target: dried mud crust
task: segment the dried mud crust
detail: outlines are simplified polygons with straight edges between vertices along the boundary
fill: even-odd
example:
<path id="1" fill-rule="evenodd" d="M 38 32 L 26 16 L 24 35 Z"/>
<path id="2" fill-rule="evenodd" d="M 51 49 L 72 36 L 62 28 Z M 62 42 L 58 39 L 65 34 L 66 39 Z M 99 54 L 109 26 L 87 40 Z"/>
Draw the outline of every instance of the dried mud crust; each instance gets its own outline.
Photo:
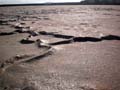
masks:
<path id="1" fill-rule="evenodd" d="M 25 53 L 16 55 L 6 60 L 0 62 L 0 90 L 65 90 L 63 89 L 70 90 L 112 90 L 107 87 L 103 85 L 99 84 L 98 87 L 93 85 L 96 85 L 96 83 L 91 85 L 86 82 L 84 83 L 86 84 L 81 84 L 79 78 L 75 80 L 71 81 L 74 76 L 74 75 L 71 76 L 61 73 L 59 77 L 59 75 L 53 71 L 51 74 L 51 70 L 47 72 L 47 70 L 43 72 L 42 73 L 42 74 L 38 73 L 34 73 L 34 69 L 32 69 L 26 76 L 26 78 L 21 78 L 22 76 L 24 77 L 25 75 L 19 73 L 19 71 L 15 74 L 17 78 L 9 72 L 9 69 L 14 68 L 15 72 L 16 70 L 16 66 L 18 67 L 22 65 L 25 66 L 22 64 L 28 65 L 32 64 L 38 60 L 43 60 L 41 59 L 46 58 L 49 56 L 53 57 L 57 50 L 55 47 L 64 45 L 73 44 L 81 42 L 93 42 L 91 43 L 99 42 L 101 43 L 102 41 L 106 42 L 110 41 L 111 43 L 113 40 L 118 41 L 120 40 L 120 36 L 117 34 L 113 34 L 109 33 L 106 35 L 102 35 L 98 37 L 90 36 L 83 35 L 77 36 L 82 30 L 86 33 L 88 33 L 89 34 L 88 30 L 92 29 L 94 29 L 90 31 L 90 34 L 95 30 L 99 29 L 100 25 L 101 27 L 102 25 L 97 22 L 92 21 L 92 19 L 97 18 L 99 18 L 98 16 L 92 17 L 91 16 L 95 13 L 92 11 L 97 11 L 96 14 L 101 14 L 103 18 L 107 15 L 109 16 L 107 20 L 112 16 L 111 12 L 108 11 L 116 11 L 116 9 L 107 8 L 109 9 L 98 7 L 100 6 L 89 8 L 77 7 L 77 10 L 71 6 L 70 9 L 65 9 L 61 7 L 53 9 L 46 8 L 48 9 L 46 10 L 42 9 L 38 10 L 33 10 L 27 9 L 24 7 L 25 11 L 21 9 L 21 12 L 16 11 L 18 12 L 12 10 L 13 13 L 14 11 L 14 15 L 9 15 L 9 13 L 3 14 L 0 14 L 1 15 L 0 24 L 2 26 L 8 26 L 8 27 L 13 29 L 14 30 L 8 32 L 6 31 L 0 31 L 0 37 L 4 38 L 4 37 L 17 35 L 26 34 L 26 38 L 19 39 L 17 43 L 24 46 L 24 45 L 28 46 L 32 44 L 40 50 L 42 48 L 46 48 L 43 52 L 35 54 L 27 54 Z M 49 37 L 53 39 L 58 39 L 58 41 L 51 42 L 47 42 L 46 37 L 49 38 Z M 69 33 L 68 29 L 73 29 L 70 31 L 74 31 L 77 32 L 77 35 L 74 34 L 67 34 Z M 41 26 L 34 29 L 31 26 L 36 23 L 39 23 L 35 26 Z M 85 21 L 86 17 L 82 20 L 81 18 L 85 17 L 86 13 L 88 15 L 87 20 L 88 21 Z M 41 30 L 41 29 L 42 24 L 47 30 Z M 50 27 L 57 27 L 58 25 L 58 28 L 52 28 L 52 33 L 51 30 L 49 31 Z M 52 15 L 53 15 L 57 15 L 55 21 Z M 108 10 L 106 13 L 100 13 L 100 11 L 105 11 Z M 28 74 L 33 75 L 35 76 L 30 78 Z M 63 31 L 68 33 L 59 33 L 59 31 Z M 70 15 L 72 13 L 77 13 L 74 16 Z M 107 29 L 110 29 L 110 26 L 108 24 Z M 70 18 L 65 18 L 62 16 L 67 16 Z M 69 64 L 67 64 L 66 67 L 69 68 Z M 45 37 L 43 38 L 45 39 L 40 38 L 39 36 Z M 55 30 L 59 28 L 59 26 L 61 30 Z M 87 12 L 91 10 L 90 14 Z M 79 17 L 79 19 L 77 19 L 74 17 Z M 107 21 L 103 23 L 106 25 Z M 65 79 L 69 77 L 68 81 Z M 84 11 L 80 11 L 79 9 L 83 10 Z M 118 14 L 116 17 L 120 16 Z M 101 22 L 99 19 L 97 19 L 97 20 Z M 113 27 L 111 27 L 115 29 L 117 28 Z M 82 23 L 77 23 L 77 22 L 81 22 Z M 65 69 L 63 68 L 61 67 L 61 69 Z M 18 79 L 18 83 L 16 82 Z M 8 11 L 9 12 L 9 9 L 7 9 Z M 106 27 L 102 26 L 105 27 L 101 29 L 103 29 Z M 60 18 L 61 20 L 58 19 Z M 80 24 L 80 29 L 79 27 Z M 70 56 L 69 54 L 68 57 Z M 61 63 L 56 63 L 59 64 Z M 28 67 L 31 68 L 33 67 Z M 31 80 L 28 79 L 33 79 Z"/>
<path id="2" fill-rule="evenodd" d="M 8 68 L 15 66 L 13 65 L 18 65 L 24 63 L 35 62 L 37 60 L 41 60 L 41 59 L 46 57 L 50 55 L 53 55 L 55 53 L 55 49 L 54 46 L 59 45 L 69 44 L 77 42 L 100 42 L 106 40 L 120 40 L 120 37 L 115 35 L 102 36 L 98 38 L 94 37 L 78 37 L 67 35 L 61 34 L 50 32 L 42 31 L 38 32 L 30 30 L 30 28 L 22 27 L 17 26 L 17 29 L 19 29 L 12 32 L 2 32 L 1 31 L 0 36 L 5 36 L 9 35 L 25 33 L 29 36 L 19 41 L 21 42 L 18 43 L 24 44 L 28 44 L 26 45 L 33 44 L 37 44 L 35 45 L 39 48 L 46 48 L 46 49 L 43 53 L 32 55 L 26 55 L 28 54 L 20 55 L 16 55 L 16 56 L 4 61 L 5 62 L 1 62 L 0 68 L 0 72 L 1 76 L 5 74 L 7 69 L 10 69 Z M 43 40 L 39 38 L 33 39 L 31 39 L 31 38 L 39 36 L 39 35 L 48 36 L 52 36 L 54 38 L 59 38 L 66 39 L 61 41 L 51 43 L 47 43 Z M 84 85 L 86 86 L 79 86 L 79 90 L 109 90 L 111 89 L 106 89 L 99 87 L 102 89 L 95 88 L 97 87 L 92 87 L 88 85 L 89 86 Z M 26 86 L 23 86 L 22 85 L 21 90 L 40 90 L 33 84 L 34 85 L 30 84 L 32 85 L 27 84 Z M 9 86 L 4 85 L 0 88 L 4 90 L 5 89 L 12 90 L 10 89 L 14 90 L 13 89 L 11 86 Z M 1 84 L 3 83 L 4 84 L 3 80 L 0 81 L 2 81 Z M 17 88 L 14 87 L 14 89 L 17 89 Z M 25 28 L 25 32 L 24 30 Z M 59 89 L 59 86 L 58 87 Z"/>

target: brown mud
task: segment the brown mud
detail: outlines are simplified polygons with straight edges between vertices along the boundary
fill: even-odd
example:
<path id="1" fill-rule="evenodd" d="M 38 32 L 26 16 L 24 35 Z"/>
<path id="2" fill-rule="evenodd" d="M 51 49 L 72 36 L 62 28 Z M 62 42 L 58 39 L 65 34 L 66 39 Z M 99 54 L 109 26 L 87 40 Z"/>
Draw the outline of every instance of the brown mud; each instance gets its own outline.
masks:
<path id="1" fill-rule="evenodd" d="M 120 68 L 119 64 L 120 56 L 119 57 L 120 49 L 120 11 L 120 6 L 100 6 L 96 5 L 92 6 L 92 5 L 77 6 L 73 5 L 69 6 L 63 6 L 23 6 L 15 7 L 17 6 L 11 7 L 0 7 L 0 90 L 119 90 L 120 88 Z"/>

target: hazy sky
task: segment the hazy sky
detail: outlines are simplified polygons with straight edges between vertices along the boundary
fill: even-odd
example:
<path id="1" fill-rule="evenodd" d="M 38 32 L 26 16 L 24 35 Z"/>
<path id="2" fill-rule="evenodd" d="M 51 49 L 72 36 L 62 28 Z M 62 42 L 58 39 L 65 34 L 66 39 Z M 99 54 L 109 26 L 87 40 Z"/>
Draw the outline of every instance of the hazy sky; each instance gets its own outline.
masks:
<path id="1" fill-rule="evenodd" d="M 80 2 L 82 0 L 0 0 L 0 4 L 12 4 L 25 3 L 39 3 L 52 2 Z"/>

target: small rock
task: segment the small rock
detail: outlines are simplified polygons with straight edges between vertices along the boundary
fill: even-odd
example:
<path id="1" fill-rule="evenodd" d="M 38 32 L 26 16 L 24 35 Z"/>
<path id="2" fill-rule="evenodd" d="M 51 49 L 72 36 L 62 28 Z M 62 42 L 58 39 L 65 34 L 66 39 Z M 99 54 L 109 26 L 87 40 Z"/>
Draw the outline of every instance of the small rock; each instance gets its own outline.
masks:
<path id="1" fill-rule="evenodd" d="M 20 43 L 25 44 L 31 44 L 35 42 L 36 41 L 26 39 L 22 39 L 20 42 Z"/>
<path id="2" fill-rule="evenodd" d="M 24 25 L 27 23 L 22 22 L 19 24 Z"/>
<path id="3" fill-rule="evenodd" d="M 38 36 L 40 34 L 38 32 L 34 31 L 29 31 L 29 35 L 30 34 L 33 36 Z"/>
<path id="4" fill-rule="evenodd" d="M 24 55 L 17 55 L 13 58 L 17 59 L 17 60 L 26 58 L 30 56 L 31 55 L 22 54 Z"/>
<path id="5" fill-rule="evenodd" d="M 1 63 L 0 68 L 2 68 L 6 65 L 4 63 Z"/>
<path id="6" fill-rule="evenodd" d="M 39 48 L 40 47 L 46 47 L 50 48 L 51 46 L 43 40 L 37 39 L 36 42 Z"/>
<path id="7" fill-rule="evenodd" d="M 17 55 L 16 54 L 15 59 L 21 59 L 23 57 L 21 55 Z"/>

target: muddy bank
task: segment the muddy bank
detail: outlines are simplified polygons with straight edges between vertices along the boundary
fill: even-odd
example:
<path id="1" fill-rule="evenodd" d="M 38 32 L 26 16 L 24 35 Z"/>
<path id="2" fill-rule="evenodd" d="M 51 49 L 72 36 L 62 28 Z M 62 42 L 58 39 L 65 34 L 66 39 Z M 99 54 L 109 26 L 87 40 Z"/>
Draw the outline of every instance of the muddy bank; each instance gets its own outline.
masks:
<path id="1" fill-rule="evenodd" d="M 0 90 L 120 90 L 120 75 L 119 71 L 120 71 L 119 62 L 120 56 L 119 58 L 120 48 L 120 33 L 119 29 L 120 19 L 120 7 L 118 6 L 86 6 L 87 5 L 81 6 L 76 6 L 73 5 L 69 6 L 35 6 L 11 7 L 0 7 Z"/>

